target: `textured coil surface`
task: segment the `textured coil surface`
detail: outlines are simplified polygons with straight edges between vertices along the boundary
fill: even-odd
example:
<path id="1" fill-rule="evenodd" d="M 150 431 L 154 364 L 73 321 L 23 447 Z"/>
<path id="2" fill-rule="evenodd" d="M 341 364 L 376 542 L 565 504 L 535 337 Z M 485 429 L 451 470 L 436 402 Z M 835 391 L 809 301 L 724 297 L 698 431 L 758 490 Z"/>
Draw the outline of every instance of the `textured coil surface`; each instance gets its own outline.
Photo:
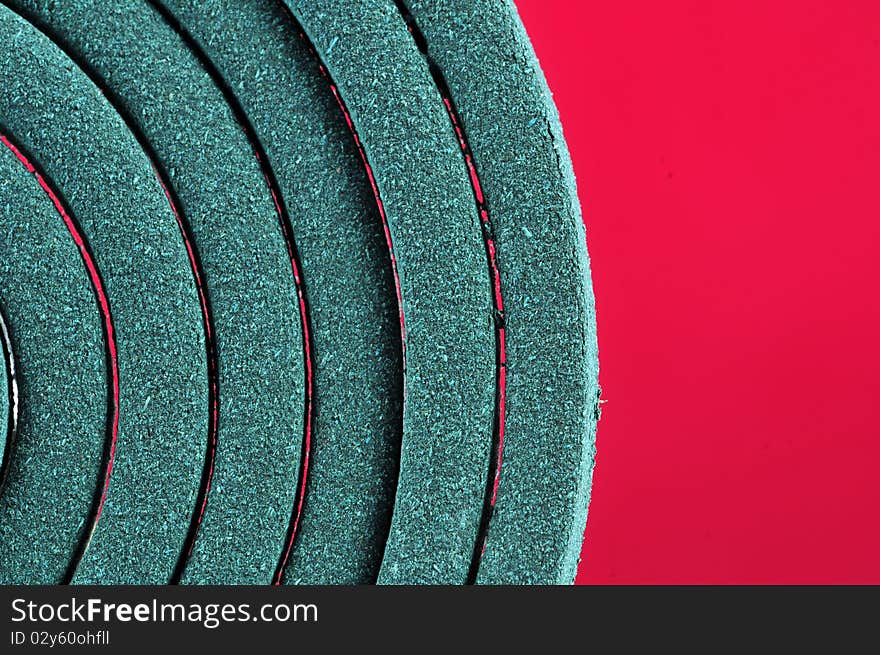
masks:
<path id="1" fill-rule="evenodd" d="M 5 92 L 0 98 L 0 184 L 5 202 L 0 211 L 0 308 L 3 330 L 2 389 L 3 477 L 0 486 L 0 581 L 30 584 L 569 584 L 575 577 L 589 501 L 599 400 L 595 312 L 583 223 L 561 125 L 537 61 L 511 0 L 117 0 L 1 0 L 0 25 Z"/>

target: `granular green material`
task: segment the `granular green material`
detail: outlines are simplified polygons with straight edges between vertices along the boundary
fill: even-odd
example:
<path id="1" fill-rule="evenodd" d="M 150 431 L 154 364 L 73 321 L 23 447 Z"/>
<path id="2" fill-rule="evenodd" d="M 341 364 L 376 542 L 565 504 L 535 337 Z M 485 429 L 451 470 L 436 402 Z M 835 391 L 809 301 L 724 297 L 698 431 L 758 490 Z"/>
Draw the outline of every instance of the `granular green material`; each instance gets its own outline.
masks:
<path id="1" fill-rule="evenodd" d="M 278 180 L 299 247 L 308 292 L 315 359 L 312 446 L 305 506 L 283 581 L 289 584 L 364 584 L 376 581 L 391 517 L 401 431 L 402 355 L 393 276 L 381 220 L 367 177 L 349 130 L 316 60 L 280 3 L 244 0 L 232 4 L 225 0 L 162 0 L 169 9 L 217 67 L 246 110 Z"/>
<path id="2" fill-rule="evenodd" d="M 512 0 L 118 0 L 0 0 L 0 31 L 6 92 L 0 100 L 0 167 L 1 217 L 0 304 L 15 352 L 20 396 L 16 443 L 8 452 L 8 479 L 0 481 L 0 582 L 292 584 L 565 584 L 574 579 L 589 501 L 599 404 L 595 303 L 575 181 L 555 107 Z M 0 375 L 0 446 L 9 446 L 9 377 L 4 358 Z"/>
<path id="3" fill-rule="evenodd" d="M 216 452 L 209 496 L 182 582 L 202 584 L 269 584 L 282 550 L 296 494 L 303 428 L 304 384 L 303 346 L 295 278 L 278 214 L 252 146 L 221 93 L 187 45 L 157 11 L 142 1 L 126 0 L 109 4 L 93 0 L 57 0 L 48 9 L 44 3 L 15 0 L 14 4 L 29 8 L 27 15 L 58 40 L 77 62 L 84 62 L 98 76 L 107 96 L 134 122 L 152 148 L 176 196 L 178 210 L 187 221 L 202 264 L 218 359 L 219 409 Z M 110 567 L 119 545 L 107 540 L 102 570 Z M 138 497 L 130 497 L 132 518 L 137 517 Z M 94 581 L 87 571 L 80 571 L 79 581 Z"/>
<path id="4" fill-rule="evenodd" d="M 52 201 L 11 149 L 0 144 L 0 219 L 3 256 L 0 260 L 0 301 L 14 354 L 19 395 L 19 413 L 15 444 L 10 454 L 6 479 L 0 491 L 0 584 L 57 584 L 63 579 L 87 523 L 100 474 L 106 431 L 108 386 L 101 318 L 94 291 L 76 245 Z M 9 386 L 2 386 L 2 430 L 7 430 Z M 6 139 L 17 140 L 3 120 L 0 131 Z M 7 361 L 2 361 L 3 379 L 7 381 Z M 4 24 L 9 16 L 1 9 Z"/>
<path id="5" fill-rule="evenodd" d="M 466 579 L 480 523 L 492 436 L 495 378 L 495 342 L 491 293 L 479 220 L 454 134 L 447 129 L 447 117 L 429 72 L 392 2 L 344 3 L 287 0 L 287 4 L 299 20 L 326 65 L 358 131 L 384 203 L 398 265 L 406 329 L 405 395 L 400 473 L 391 528 L 379 577 L 379 583 L 463 583 Z"/>
<path id="6" fill-rule="evenodd" d="M 506 311 L 507 370 L 505 440 L 497 499 L 476 581 L 483 584 L 570 584 L 574 579 L 584 531 L 594 457 L 594 444 L 598 407 L 598 364 L 594 304 L 584 230 L 573 172 L 552 97 L 511 0 L 405 0 L 427 46 L 427 53 L 447 84 L 473 155 L 491 217 Z"/>
<path id="7" fill-rule="evenodd" d="M 100 519 L 80 563 L 89 581 L 163 583 L 168 581 L 189 526 L 202 469 L 207 425 L 207 368 L 203 328 L 195 282 L 177 223 L 147 157 L 121 119 L 94 84 L 56 47 L 27 22 L 5 8 L 0 9 L 0 39 L 6 46 L 1 68 L 6 88 L 0 99 L 2 122 L 42 167 L 68 203 L 92 249 L 109 301 L 118 351 L 119 391 L 119 424 L 112 475 Z M 51 435 L 62 449 L 82 446 L 60 444 L 76 437 L 66 429 Z M 67 491 L 54 483 L 43 488 L 48 496 Z M 49 467 L 41 479 L 52 479 L 54 472 Z M 57 521 L 53 529 L 61 530 L 65 521 Z M 46 392 L 73 393 L 66 388 Z"/>

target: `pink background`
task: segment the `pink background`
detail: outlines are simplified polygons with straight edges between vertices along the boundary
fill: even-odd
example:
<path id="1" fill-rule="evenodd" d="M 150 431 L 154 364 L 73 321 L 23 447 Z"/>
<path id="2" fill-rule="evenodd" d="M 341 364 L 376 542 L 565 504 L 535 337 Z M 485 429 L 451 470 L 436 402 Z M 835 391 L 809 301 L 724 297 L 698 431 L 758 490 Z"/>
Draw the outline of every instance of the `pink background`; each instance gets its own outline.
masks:
<path id="1" fill-rule="evenodd" d="M 607 400 L 599 431 L 597 468 L 579 583 L 880 583 L 880 460 L 878 262 L 880 258 L 880 3 L 865 1 L 600 1 L 520 0 L 516 1 L 558 102 L 580 185 L 598 303 L 602 386 Z"/>

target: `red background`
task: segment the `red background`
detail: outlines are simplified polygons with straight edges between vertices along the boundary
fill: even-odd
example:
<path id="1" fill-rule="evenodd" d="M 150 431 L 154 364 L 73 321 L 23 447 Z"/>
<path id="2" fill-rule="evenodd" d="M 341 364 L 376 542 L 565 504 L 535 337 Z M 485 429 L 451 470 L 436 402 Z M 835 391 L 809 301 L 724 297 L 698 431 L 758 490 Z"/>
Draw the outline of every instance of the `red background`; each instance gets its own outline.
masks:
<path id="1" fill-rule="evenodd" d="M 597 296 L 602 383 L 606 400 L 599 429 L 597 466 L 579 583 L 880 583 L 880 460 L 878 262 L 880 255 L 880 69 L 880 2 L 800 2 L 517 0 L 559 107 L 580 184 Z"/>

